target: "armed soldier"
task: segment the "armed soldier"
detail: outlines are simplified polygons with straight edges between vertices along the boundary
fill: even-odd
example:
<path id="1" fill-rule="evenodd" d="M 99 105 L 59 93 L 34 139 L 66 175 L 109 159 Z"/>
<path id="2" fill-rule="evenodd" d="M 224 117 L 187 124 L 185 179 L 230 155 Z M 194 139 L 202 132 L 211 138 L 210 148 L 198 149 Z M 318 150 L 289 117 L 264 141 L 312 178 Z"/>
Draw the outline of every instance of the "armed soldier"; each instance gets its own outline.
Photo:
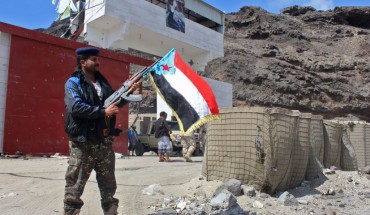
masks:
<path id="1" fill-rule="evenodd" d="M 181 137 L 182 151 L 185 163 L 186 162 L 192 162 L 192 161 L 191 157 L 196 148 L 196 143 L 194 137 L 194 133 L 184 136 Z"/>
<path id="2" fill-rule="evenodd" d="M 101 205 L 105 215 L 111 215 L 118 214 L 117 211 L 119 200 L 113 197 L 116 191 L 115 166 L 115 155 L 112 147 L 115 122 L 115 115 L 119 113 L 119 108 L 128 102 L 124 99 L 120 99 L 106 107 L 103 105 L 105 101 L 114 91 L 108 82 L 99 71 L 99 50 L 95 48 L 88 47 L 76 49 L 77 57 L 77 67 L 65 84 L 65 103 L 66 107 L 65 124 L 65 129 L 68 135 L 70 143 L 70 156 L 69 165 L 65 176 L 66 182 L 64 204 L 65 215 L 78 215 L 83 204 L 81 197 L 86 183 L 93 169 L 95 170 L 97 182 L 100 190 L 101 198 Z M 139 85 L 133 82 L 130 88 L 133 92 Z"/>

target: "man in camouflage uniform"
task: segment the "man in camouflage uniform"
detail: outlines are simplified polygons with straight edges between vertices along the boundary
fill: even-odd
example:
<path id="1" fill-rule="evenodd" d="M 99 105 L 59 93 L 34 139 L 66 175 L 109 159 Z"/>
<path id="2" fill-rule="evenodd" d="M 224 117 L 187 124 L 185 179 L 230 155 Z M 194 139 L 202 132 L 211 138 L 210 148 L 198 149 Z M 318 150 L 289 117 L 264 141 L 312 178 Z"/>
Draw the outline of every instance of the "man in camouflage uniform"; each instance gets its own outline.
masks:
<path id="1" fill-rule="evenodd" d="M 182 136 L 181 138 L 182 150 L 185 163 L 186 162 L 192 162 L 192 161 L 191 157 L 196 148 L 196 143 L 194 138 L 194 134 L 193 133 L 191 134 L 186 136 Z"/>
<path id="2" fill-rule="evenodd" d="M 70 156 L 69 165 L 65 176 L 66 182 L 65 190 L 64 207 L 65 215 L 78 215 L 84 203 L 80 198 L 83 192 L 92 170 L 96 171 L 96 179 L 100 190 L 101 200 L 101 205 L 105 215 L 117 215 L 118 199 L 113 197 L 117 188 L 114 171 L 115 169 L 115 155 L 112 147 L 113 139 L 112 135 L 117 135 L 115 127 L 115 116 L 119 110 L 128 101 L 123 101 L 110 105 L 107 109 L 103 108 L 104 102 L 114 91 L 106 80 L 99 71 L 99 60 L 98 58 L 99 50 L 95 48 L 87 47 L 76 50 L 77 56 L 77 67 L 65 84 L 65 103 L 66 107 L 65 124 L 65 129 L 68 135 L 70 142 Z M 135 83 L 133 87 L 135 90 L 139 85 Z"/>

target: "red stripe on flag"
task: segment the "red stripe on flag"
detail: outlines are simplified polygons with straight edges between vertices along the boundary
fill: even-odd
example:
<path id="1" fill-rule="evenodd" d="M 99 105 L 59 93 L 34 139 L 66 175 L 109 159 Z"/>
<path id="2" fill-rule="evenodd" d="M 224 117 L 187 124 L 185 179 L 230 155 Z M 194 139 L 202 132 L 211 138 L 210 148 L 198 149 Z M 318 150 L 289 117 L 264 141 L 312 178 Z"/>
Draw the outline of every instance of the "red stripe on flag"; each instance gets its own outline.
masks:
<path id="1" fill-rule="evenodd" d="M 198 90 L 205 100 L 212 114 L 219 114 L 219 111 L 216 99 L 211 88 L 206 81 L 193 71 L 191 67 L 186 64 L 182 59 L 180 55 L 176 52 L 175 51 L 174 64 L 194 85 Z"/>

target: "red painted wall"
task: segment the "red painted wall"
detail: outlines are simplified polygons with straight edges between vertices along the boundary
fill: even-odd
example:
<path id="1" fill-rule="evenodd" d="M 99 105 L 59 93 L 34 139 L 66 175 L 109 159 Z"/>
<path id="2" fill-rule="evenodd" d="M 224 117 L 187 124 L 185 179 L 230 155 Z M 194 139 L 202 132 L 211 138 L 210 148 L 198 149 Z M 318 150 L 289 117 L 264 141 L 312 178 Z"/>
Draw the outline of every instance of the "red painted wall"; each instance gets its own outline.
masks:
<path id="1" fill-rule="evenodd" d="M 12 153 L 19 151 L 25 154 L 42 155 L 50 155 L 56 153 L 68 154 L 68 139 L 64 129 L 64 84 L 76 66 L 76 60 L 75 49 L 84 46 L 83 44 L 20 28 L 2 23 L 0 23 L 0 31 L 6 32 L 11 34 L 10 58 L 8 76 L 7 97 L 5 114 L 4 137 L 4 152 Z M 107 50 L 101 50 L 100 61 L 100 69 L 102 73 L 108 80 L 114 89 L 118 88 L 128 77 L 130 63 L 142 65 L 148 65 L 152 62 L 143 59 L 122 54 L 115 53 Z M 114 148 L 116 152 L 127 154 L 127 133 L 124 133 L 115 139 Z M 117 127 L 125 131 L 128 126 L 128 105 L 121 110 L 117 118 Z"/>

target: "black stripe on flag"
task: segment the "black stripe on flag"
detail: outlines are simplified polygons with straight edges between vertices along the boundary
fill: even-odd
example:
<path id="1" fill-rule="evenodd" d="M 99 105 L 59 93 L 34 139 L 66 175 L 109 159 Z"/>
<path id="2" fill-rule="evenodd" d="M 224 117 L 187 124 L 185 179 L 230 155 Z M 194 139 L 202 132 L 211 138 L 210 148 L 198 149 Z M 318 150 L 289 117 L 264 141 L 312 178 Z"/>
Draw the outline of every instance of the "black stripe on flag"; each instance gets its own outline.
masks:
<path id="1" fill-rule="evenodd" d="M 194 123 L 198 121 L 200 117 L 199 116 L 198 114 L 186 99 L 167 82 L 163 75 L 158 75 L 154 73 L 156 72 L 152 72 L 152 76 L 155 83 L 157 87 L 165 99 L 166 103 L 170 106 L 172 110 L 174 110 L 182 122 L 184 131 L 187 131 Z"/>

